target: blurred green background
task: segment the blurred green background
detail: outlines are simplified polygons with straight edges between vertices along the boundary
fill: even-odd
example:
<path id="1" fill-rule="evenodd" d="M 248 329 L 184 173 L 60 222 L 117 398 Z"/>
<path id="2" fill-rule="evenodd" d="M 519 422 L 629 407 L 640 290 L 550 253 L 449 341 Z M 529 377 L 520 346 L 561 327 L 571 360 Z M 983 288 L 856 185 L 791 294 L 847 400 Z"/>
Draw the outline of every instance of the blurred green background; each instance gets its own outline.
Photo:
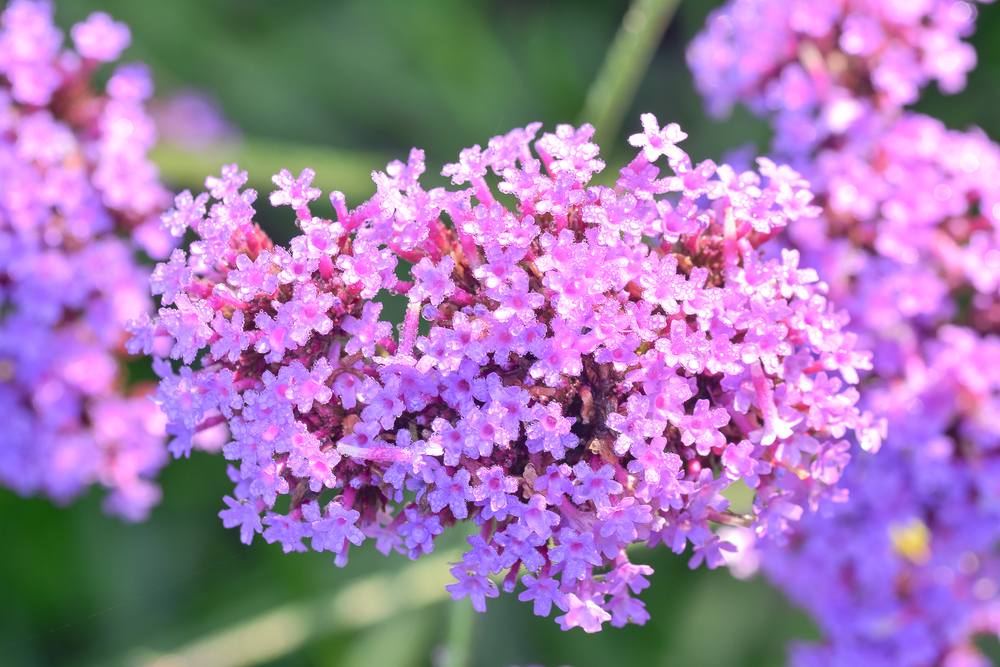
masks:
<path id="1" fill-rule="evenodd" d="M 457 548 L 461 535 L 445 536 L 434 558 L 416 567 L 397 553 L 386 559 L 368 546 L 352 549 L 349 567 L 337 570 L 330 554 L 283 554 L 278 544 L 246 546 L 216 516 L 230 487 L 222 457 L 198 454 L 172 464 L 161 475 L 165 499 L 147 523 L 128 527 L 100 513 L 98 491 L 63 509 L 0 489 L 0 665 L 139 665 L 408 666 L 440 664 L 449 630 L 472 621 L 471 663 L 479 667 L 518 665 L 677 665 L 722 666 L 781 665 L 788 639 L 819 637 L 807 618 L 761 580 L 737 581 L 726 571 L 687 570 L 687 558 L 662 549 L 636 552 L 635 559 L 657 569 L 643 598 L 653 618 L 645 627 L 609 628 L 596 635 L 560 631 L 551 618 L 538 618 L 512 595 L 501 595 L 484 615 L 472 615 L 467 600 L 456 605 L 443 600 L 448 550 Z M 58 0 L 57 21 L 65 28 L 98 9 L 130 24 L 134 40 L 124 59 L 145 61 L 153 68 L 159 96 L 192 86 L 212 92 L 244 135 L 243 158 L 277 167 L 317 166 L 319 185 L 339 184 L 354 205 L 373 190 L 367 173 L 417 146 L 428 151 L 428 184 L 443 183 L 435 174 L 463 148 L 535 120 L 574 123 L 629 4 L 623 0 L 360 0 L 352 2 L 237 0 Z M 767 147 L 767 125 L 741 110 L 721 124 L 705 117 L 684 62 L 684 49 L 717 1 L 684 0 L 654 55 L 616 140 L 604 154 L 614 170 L 630 157 L 625 137 L 639 128 L 638 114 L 653 110 L 661 122 L 678 121 L 690 137 L 683 145 L 694 159 L 719 158 L 725 150 L 750 142 Z M 918 107 L 960 129 L 974 123 L 1000 138 L 1000 6 L 983 6 L 975 44 L 981 60 L 966 92 L 950 98 L 929 90 Z M 222 162 L 211 155 L 192 165 L 167 152 L 160 155 L 178 187 L 193 187 Z M 261 215 L 277 239 L 292 236 L 291 222 L 261 201 Z M 262 193 L 271 173 L 255 173 Z"/>

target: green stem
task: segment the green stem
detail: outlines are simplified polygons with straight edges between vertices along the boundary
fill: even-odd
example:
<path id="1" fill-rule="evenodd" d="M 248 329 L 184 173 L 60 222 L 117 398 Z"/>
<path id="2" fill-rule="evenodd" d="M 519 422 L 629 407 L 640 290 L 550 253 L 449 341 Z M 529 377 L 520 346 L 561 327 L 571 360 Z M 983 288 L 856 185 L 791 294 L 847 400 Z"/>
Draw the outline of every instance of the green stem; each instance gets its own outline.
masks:
<path id="1" fill-rule="evenodd" d="M 603 64 L 588 92 L 580 121 L 592 123 L 596 130 L 593 140 L 608 153 L 621 128 L 624 118 L 633 100 L 654 53 L 681 0 L 633 0 L 607 53 Z"/>
<path id="2" fill-rule="evenodd" d="M 472 663 L 472 643 L 474 634 L 476 613 L 468 599 L 450 602 L 448 633 L 446 643 L 446 657 L 442 667 L 469 667 Z"/>
<path id="3" fill-rule="evenodd" d="M 159 166 L 166 182 L 182 187 L 201 188 L 206 176 L 219 173 L 222 165 L 235 162 L 248 171 L 249 185 L 265 195 L 272 190 L 271 176 L 286 167 L 296 177 L 305 166 L 314 169 L 317 174 L 312 186 L 321 188 L 326 194 L 335 189 L 343 192 L 349 201 L 360 202 L 374 193 L 375 187 L 370 177 L 372 170 L 385 169 L 386 159 L 376 154 L 339 150 L 249 137 L 238 144 L 211 146 L 196 152 L 169 145 L 158 145 L 151 153 L 151 157 Z"/>

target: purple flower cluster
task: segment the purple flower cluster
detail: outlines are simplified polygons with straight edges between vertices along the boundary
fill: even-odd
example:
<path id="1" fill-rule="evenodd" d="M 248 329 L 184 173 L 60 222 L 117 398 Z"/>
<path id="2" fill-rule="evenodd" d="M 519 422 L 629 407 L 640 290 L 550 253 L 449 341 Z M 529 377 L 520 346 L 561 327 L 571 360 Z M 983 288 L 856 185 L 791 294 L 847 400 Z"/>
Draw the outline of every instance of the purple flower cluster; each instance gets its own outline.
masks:
<path id="1" fill-rule="evenodd" d="M 988 665 L 972 644 L 975 633 L 1000 633 L 1000 563 L 995 548 L 1000 536 L 1000 308 L 1000 149 L 979 130 L 949 131 L 936 119 L 902 110 L 932 77 L 948 92 L 959 89 L 976 56 L 956 39 L 971 32 L 976 9 L 967 2 L 780 3 L 740 0 L 716 12 L 688 54 L 700 87 L 714 105 L 739 99 L 757 110 L 774 109 L 775 149 L 811 181 L 823 214 L 789 227 L 778 243 L 801 251 L 803 265 L 815 267 L 830 288 L 829 299 L 852 315 L 849 329 L 874 353 L 872 376 L 862 381 L 862 404 L 889 418 L 889 437 L 877 457 L 860 453 L 842 482 L 852 499 L 831 509 L 833 519 L 808 518 L 797 524 L 788 551 L 761 544 L 764 571 L 794 599 L 813 613 L 827 637 L 825 645 L 797 647 L 792 659 L 796 665 Z M 762 30 L 786 40 L 786 45 L 762 58 L 760 50 L 780 40 L 761 41 Z M 719 81 L 742 81 L 728 98 L 714 92 Z M 711 45 L 729 45 L 726 58 L 712 56 Z"/>
<path id="2" fill-rule="evenodd" d="M 706 100 L 711 114 L 725 116 L 735 102 L 742 102 L 761 115 L 772 115 L 777 152 L 809 153 L 830 138 L 843 133 L 865 115 L 886 109 L 898 109 L 917 100 L 920 88 L 935 80 L 942 91 L 951 94 L 965 87 L 966 73 L 976 66 L 975 49 L 960 40 L 973 32 L 976 13 L 975 3 L 962 0 L 735 0 L 710 13 L 706 28 L 688 47 L 688 62 L 694 74 L 696 87 Z"/>
<path id="3" fill-rule="evenodd" d="M 0 482 L 22 495 L 41 493 L 63 503 L 97 482 L 111 491 L 105 500 L 105 510 L 131 520 L 142 520 L 160 497 L 160 489 L 151 479 L 166 462 L 163 416 L 147 397 L 125 392 L 121 355 L 126 337 L 125 323 L 149 306 L 146 272 L 135 261 L 136 246 L 161 257 L 173 240 L 158 230 L 158 218 L 171 197 L 158 181 L 156 168 L 145 157 L 156 136 L 142 105 L 152 90 L 148 72 L 140 65 L 121 65 L 110 78 L 105 95 L 92 90 L 90 77 L 101 63 L 115 60 L 130 41 L 129 28 L 97 12 L 71 30 L 76 52 L 63 48 L 63 32 L 52 24 L 53 5 L 45 1 L 13 0 L 0 15 L 0 416 Z"/>
<path id="4" fill-rule="evenodd" d="M 274 246 L 253 221 L 256 192 L 241 189 L 248 177 L 233 164 L 205 182 L 212 195 L 183 193 L 162 220 L 177 235 L 191 228 L 200 239 L 155 269 L 152 284 L 164 303 L 157 317 L 133 321 L 131 351 L 149 353 L 167 341 L 170 356 L 153 362 L 162 378 L 156 400 L 168 416 L 174 455 L 186 455 L 198 431 L 227 421 L 233 440 L 223 448 L 236 489 L 219 516 L 249 544 L 256 532 L 289 551 L 329 550 L 343 566 L 351 546 L 373 537 L 382 553 L 396 550 L 414 558 L 433 552 L 435 537 L 462 519 L 478 526 L 448 589 L 483 611 L 486 598 L 523 584 L 520 600 L 532 601 L 539 616 L 560 608 L 559 625 L 597 631 L 605 620 L 619 626 L 648 618 L 638 594 L 652 569 L 630 563 L 624 550 L 632 543 L 665 543 L 678 554 L 693 544 L 692 565 L 719 566 L 729 545 L 711 532 L 709 521 L 750 526 L 778 542 L 803 512 L 841 497 L 835 485 L 848 458 L 846 431 L 877 450 L 883 426 L 856 408 L 858 372 L 870 368 L 869 354 L 855 349 L 856 337 L 841 330 L 846 319 L 815 292 L 815 272 L 799 268 L 795 250 L 765 262 L 754 248 L 790 222 L 817 213 L 800 175 L 762 159 L 760 175 L 704 162 L 695 166 L 676 144 L 687 136 L 645 114 L 644 131 L 629 140 L 641 150 L 612 188 L 588 184 L 603 167 L 589 126 L 563 126 L 535 141 L 538 123 L 465 150 L 441 172 L 462 189 L 422 189 L 423 152 L 373 175 L 378 193 L 351 212 L 339 192 L 331 193 L 338 221 L 313 217 L 309 203 L 321 196 L 310 170 L 275 175 L 271 205 L 292 207 L 302 233 L 286 248 Z M 753 516 L 733 514 L 721 492 L 738 479 L 757 490 Z M 376 299 L 383 293 L 406 295 L 408 304 L 397 340 Z M 655 161 L 665 156 L 673 174 L 661 177 Z M 486 181 L 491 169 L 499 181 L 496 195 Z"/>

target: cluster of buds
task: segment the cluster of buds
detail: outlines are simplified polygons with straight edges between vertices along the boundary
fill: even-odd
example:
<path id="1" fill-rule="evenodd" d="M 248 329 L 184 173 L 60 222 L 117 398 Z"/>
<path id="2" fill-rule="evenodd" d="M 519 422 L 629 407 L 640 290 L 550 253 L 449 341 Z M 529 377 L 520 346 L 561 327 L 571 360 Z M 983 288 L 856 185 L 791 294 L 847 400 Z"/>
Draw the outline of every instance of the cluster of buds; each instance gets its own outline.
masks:
<path id="1" fill-rule="evenodd" d="M 200 239 L 156 268 L 151 282 L 164 307 L 130 323 L 132 352 L 164 352 L 153 364 L 162 378 L 156 400 L 168 417 L 174 455 L 186 455 L 197 432 L 226 422 L 233 440 L 223 448 L 236 489 L 220 516 L 249 543 L 257 532 L 289 551 L 328 550 L 344 566 L 350 545 L 374 538 L 380 551 L 427 555 L 444 529 L 467 519 L 478 527 L 448 589 L 483 611 L 487 597 L 516 588 L 540 616 L 558 606 L 562 628 L 643 623 L 648 616 L 636 597 L 652 569 L 630 563 L 625 550 L 634 543 L 665 544 L 678 553 L 693 544 L 691 566 L 723 564 L 722 552 L 734 548 L 711 531 L 710 522 L 751 527 L 763 538 L 782 541 L 791 521 L 821 505 L 844 498 L 835 486 L 848 459 L 847 431 L 874 451 L 880 444 L 883 425 L 857 409 L 855 383 L 871 361 L 815 286 L 816 272 L 799 268 L 795 250 L 766 261 L 755 248 L 792 221 L 817 214 L 805 182 L 793 171 L 761 159 L 759 173 L 692 161 L 676 144 L 687 136 L 674 124 L 661 128 L 649 113 L 630 142 L 640 150 L 612 188 L 589 184 L 603 166 L 589 126 L 563 126 L 535 141 L 538 123 L 467 149 L 441 172 L 461 188 L 424 190 L 418 180 L 425 168 L 421 150 L 373 175 L 378 193 L 352 212 L 335 191 L 336 222 L 313 217 L 309 203 L 321 196 L 310 171 L 277 174 L 270 203 L 293 207 L 301 233 L 287 248 L 275 247 L 253 220 L 256 192 L 241 189 L 248 177 L 233 164 L 205 182 L 216 202 L 184 191 L 162 221 L 176 236 L 192 229 Z M 757 492 L 752 514 L 734 514 L 722 492 L 739 479 Z M 382 295 L 405 295 L 408 304 L 397 337 L 382 316 Z M 662 177 L 655 162 L 664 156 L 673 174 Z M 496 193 L 487 185 L 490 169 L 499 180 Z"/>

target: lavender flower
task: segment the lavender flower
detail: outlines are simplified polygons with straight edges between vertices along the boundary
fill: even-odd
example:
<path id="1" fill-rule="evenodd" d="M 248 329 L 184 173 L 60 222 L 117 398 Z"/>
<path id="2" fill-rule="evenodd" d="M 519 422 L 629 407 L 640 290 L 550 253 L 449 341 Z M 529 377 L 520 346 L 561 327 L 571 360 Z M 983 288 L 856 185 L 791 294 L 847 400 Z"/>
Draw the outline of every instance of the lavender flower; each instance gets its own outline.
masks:
<path id="1" fill-rule="evenodd" d="M 137 64 L 117 67 L 102 94 L 92 87 L 90 78 L 101 62 L 114 61 L 130 41 L 129 28 L 98 12 L 70 30 L 78 51 L 63 50 L 63 33 L 52 24 L 53 4 L 43 1 L 13 0 L 0 15 L 0 415 L 0 483 L 23 495 L 44 494 L 64 504 L 94 483 L 110 489 L 104 509 L 133 522 L 145 518 L 161 496 L 153 479 L 166 462 L 164 417 L 137 386 L 126 392 L 121 364 L 126 323 L 150 306 L 146 285 L 149 273 L 134 260 L 136 246 L 157 259 L 169 255 L 173 240 L 159 230 L 158 218 L 170 200 L 146 154 L 156 137 L 143 106 L 152 89 L 147 70 Z M 173 263 L 157 274 L 164 294 L 182 299 L 190 277 Z"/>
<path id="2" fill-rule="evenodd" d="M 793 549 L 781 551 L 770 542 L 744 552 L 750 561 L 758 557 L 767 575 L 814 615 L 826 635 L 825 644 L 795 648 L 794 665 L 872 664 L 877 665 L 984 664 L 971 640 L 979 632 L 997 633 L 1000 520 L 997 505 L 1000 433 L 995 425 L 1000 389 L 996 372 L 1000 236 L 1000 148 L 977 129 L 953 132 L 934 119 L 902 110 L 930 79 L 946 92 L 959 90 L 976 57 L 971 48 L 958 40 L 973 30 L 974 4 L 949 0 L 917 2 L 784 3 L 740 0 L 716 12 L 689 51 L 689 60 L 710 106 L 719 109 L 737 99 L 770 116 L 776 129 L 774 150 L 810 178 L 824 212 L 817 218 L 788 228 L 775 244 L 796 250 L 830 287 L 829 298 L 852 315 L 840 351 L 820 359 L 824 368 L 836 369 L 854 345 L 875 350 L 873 375 L 862 382 L 860 403 L 889 418 L 889 439 L 875 458 L 858 450 L 842 484 L 851 501 L 831 507 L 832 519 L 806 517 L 794 527 Z M 787 444 L 811 456 L 810 472 L 821 480 L 828 462 L 838 471 L 846 450 L 802 439 Z M 737 451 L 723 456 L 728 475 L 745 475 L 750 469 Z M 826 420 L 837 408 L 827 401 L 831 387 L 820 390 Z M 745 560 L 737 555 L 731 562 L 746 574 Z M 803 403 L 817 404 L 807 391 Z"/>
<path id="3" fill-rule="evenodd" d="M 735 0 L 712 12 L 705 29 L 689 46 L 687 57 L 698 88 L 713 115 L 726 115 L 735 102 L 742 102 L 761 115 L 773 115 L 776 150 L 796 154 L 814 150 L 830 137 L 841 134 L 887 108 L 898 109 L 917 100 L 920 88 L 935 80 L 944 93 L 955 93 L 965 87 L 966 73 L 976 65 L 975 49 L 960 40 L 972 33 L 976 12 L 974 2 L 962 0 L 919 0 L 912 2 L 885 0 Z"/>
<path id="4" fill-rule="evenodd" d="M 588 184 L 602 166 L 590 127 L 561 126 L 533 144 L 537 123 L 463 152 L 459 163 L 444 167 L 460 190 L 421 188 L 422 151 L 374 175 L 378 193 L 352 212 L 332 193 L 338 221 L 320 221 L 310 213 L 312 172 L 276 175 L 272 205 L 291 205 L 303 233 L 287 249 L 275 248 L 251 218 L 256 192 L 237 190 L 246 179 L 234 164 L 206 182 L 218 199 L 205 218 L 177 212 L 164 217 L 178 233 L 187 219 L 199 237 L 185 266 L 179 253 L 161 273 L 186 276 L 170 283 L 179 292 L 154 320 L 136 320 L 136 347 L 153 341 L 181 367 L 158 361 L 163 376 L 157 398 L 177 436 L 171 450 L 186 453 L 191 435 L 206 425 L 228 421 L 233 437 L 223 453 L 241 464 L 237 489 L 222 516 L 248 543 L 265 513 L 264 537 L 294 551 L 311 533 L 313 549 L 331 548 L 343 565 L 354 537 L 365 535 L 414 558 L 432 551 L 435 536 L 466 517 L 479 526 L 449 588 L 454 598 L 469 597 L 480 612 L 499 591 L 489 575 L 504 571 L 503 590 L 513 591 L 523 565 L 526 598 L 540 615 L 561 608 L 560 626 L 597 631 L 604 621 L 645 623 L 643 604 L 597 567 L 614 566 L 629 581 L 628 544 L 666 542 L 679 553 L 692 541 L 696 562 L 722 563 L 708 521 L 758 526 L 761 534 L 782 542 L 790 507 L 803 511 L 835 500 L 838 471 L 824 464 L 822 481 L 811 471 L 812 457 L 785 443 L 805 437 L 832 449 L 851 428 L 877 449 L 880 426 L 856 408 L 851 379 L 870 365 L 866 354 L 836 356 L 843 365 L 828 371 L 822 360 L 843 350 L 842 315 L 829 309 L 791 253 L 783 263 L 761 259 L 754 247 L 792 221 L 815 213 L 802 179 L 763 163 L 763 177 L 702 162 L 693 190 L 679 176 L 662 178 L 651 160 L 665 154 L 674 173 L 689 167 L 676 124 L 661 129 L 650 114 L 633 142 L 642 149 L 613 189 Z M 739 475 L 758 481 L 754 516 L 734 515 L 720 493 Z M 397 340 L 372 300 L 385 290 L 407 295 L 409 305 Z M 518 200 L 513 211 L 499 202 L 484 178 L 490 168 L 501 180 L 498 189 Z M 712 473 L 732 446 L 732 473 Z M 274 512 L 278 496 L 291 496 L 286 516 Z M 336 517 L 335 549 L 323 532 Z M 412 266 L 407 277 L 396 277 L 400 259 Z M 195 199 L 184 193 L 177 200 L 186 211 Z M 838 372 L 842 384 L 820 380 Z"/>

